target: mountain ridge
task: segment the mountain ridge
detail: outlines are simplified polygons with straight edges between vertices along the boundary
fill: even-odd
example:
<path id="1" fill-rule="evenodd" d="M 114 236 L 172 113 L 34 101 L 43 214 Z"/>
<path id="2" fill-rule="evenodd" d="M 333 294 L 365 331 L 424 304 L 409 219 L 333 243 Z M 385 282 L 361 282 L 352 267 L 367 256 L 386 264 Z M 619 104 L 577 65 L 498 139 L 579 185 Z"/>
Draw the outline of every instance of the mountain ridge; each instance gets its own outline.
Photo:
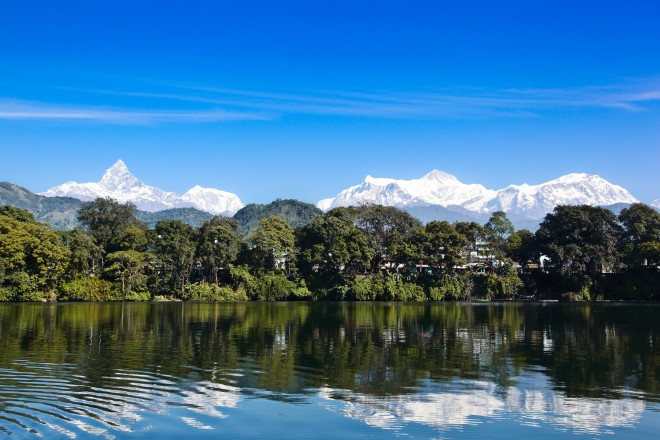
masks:
<path id="1" fill-rule="evenodd" d="M 71 197 L 84 201 L 91 201 L 100 197 L 110 197 L 123 203 L 129 202 L 135 204 L 138 209 L 149 212 L 156 212 L 176 208 L 195 208 L 216 215 L 232 215 L 244 206 L 240 199 L 236 194 L 212 188 L 204 188 L 197 185 L 182 195 L 160 189 L 146 184 L 131 173 L 124 162 L 120 159 L 114 164 L 108 168 L 98 182 L 77 183 L 73 180 L 51 188 L 39 195 L 50 197 L 60 196 Z"/>
<path id="2" fill-rule="evenodd" d="M 316 206 L 325 211 L 334 207 L 374 203 L 417 211 L 425 207 L 441 207 L 453 212 L 476 217 L 481 217 L 496 211 L 501 211 L 530 220 L 539 220 L 558 205 L 580 205 L 605 206 L 620 203 L 633 203 L 640 202 L 623 188 L 609 182 L 597 175 L 591 175 L 584 173 L 571 173 L 550 181 L 535 185 L 524 184 L 520 185 L 511 184 L 500 190 L 487 189 L 483 185 L 462 183 L 454 176 L 443 171 L 433 170 L 418 179 L 404 180 L 367 176 L 361 184 L 352 186 L 340 192 L 337 196 L 320 200 Z"/>

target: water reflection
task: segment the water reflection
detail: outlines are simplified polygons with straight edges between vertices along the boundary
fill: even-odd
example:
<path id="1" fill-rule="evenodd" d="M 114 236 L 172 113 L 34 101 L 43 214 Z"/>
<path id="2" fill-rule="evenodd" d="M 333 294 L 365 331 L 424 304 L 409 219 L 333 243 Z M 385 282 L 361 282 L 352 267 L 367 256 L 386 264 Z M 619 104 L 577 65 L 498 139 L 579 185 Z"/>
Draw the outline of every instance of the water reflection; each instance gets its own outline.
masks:
<path id="1" fill-rule="evenodd" d="M 344 433 L 339 423 L 334 434 L 349 435 L 355 423 L 385 433 L 431 436 L 440 431 L 449 436 L 455 429 L 478 428 L 488 422 L 510 425 L 507 434 L 523 427 L 596 435 L 641 428 L 645 411 L 658 412 L 659 306 L 650 304 L 588 305 L 457 304 L 241 303 L 229 304 L 0 304 L 0 433 L 69 438 L 84 436 L 114 437 L 142 433 L 177 435 L 193 430 L 199 433 L 245 428 L 234 433 L 239 436 L 251 436 L 249 423 L 268 405 L 282 406 L 281 432 L 293 429 L 288 418 L 298 416 L 308 425 L 320 427 L 332 415 L 346 421 Z"/>
<path id="2" fill-rule="evenodd" d="M 640 418 L 646 406 L 643 401 L 635 398 L 603 399 L 567 397 L 564 392 L 553 390 L 546 376 L 537 373 L 521 378 L 519 385 L 502 390 L 490 382 L 458 380 L 447 384 L 442 391 L 434 391 L 435 386 L 429 385 L 419 389 L 416 394 L 385 397 L 374 397 L 345 390 L 321 389 L 318 395 L 323 399 L 335 402 L 328 409 L 341 412 L 344 416 L 361 421 L 372 426 L 385 429 L 402 430 L 408 423 L 420 423 L 442 431 L 465 425 L 477 425 L 487 421 L 507 419 L 523 425 L 539 427 L 544 426 L 580 433 L 598 434 L 613 433 L 611 428 L 622 427 L 632 427 Z"/>

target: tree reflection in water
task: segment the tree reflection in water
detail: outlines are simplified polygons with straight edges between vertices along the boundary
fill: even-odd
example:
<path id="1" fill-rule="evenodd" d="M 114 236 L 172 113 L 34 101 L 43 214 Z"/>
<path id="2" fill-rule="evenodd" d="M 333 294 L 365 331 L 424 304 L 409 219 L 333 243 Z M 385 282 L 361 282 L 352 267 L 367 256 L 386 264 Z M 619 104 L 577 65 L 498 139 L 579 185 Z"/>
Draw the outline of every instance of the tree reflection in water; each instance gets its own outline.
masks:
<path id="1" fill-rule="evenodd" d="M 211 420 L 219 420 L 244 406 L 246 397 L 297 404 L 315 402 L 335 413 L 378 428 L 399 429 L 408 424 L 421 424 L 438 430 L 472 424 L 484 419 L 510 418 L 529 426 L 543 425 L 592 434 L 606 433 L 613 428 L 630 426 L 639 420 L 647 405 L 658 406 L 659 306 L 652 304 L 522 304 L 288 303 L 48 304 L 0 304 L 0 409 L 19 399 L 23 409 L 9 411 L 3 420 L 11 425 L 20 423 L 36 405 L 24 395 L 37 396 L 59 416 L 74 421 L 70 404 L 84 410 L 105 429 L 128 429 L 155 414 L 168 414 L 175 405 L 190 410 L 181 422 L 198 429 L 213 429 Z M 95 425 L 82 422 L 76 427 L 94 435 Z"/>

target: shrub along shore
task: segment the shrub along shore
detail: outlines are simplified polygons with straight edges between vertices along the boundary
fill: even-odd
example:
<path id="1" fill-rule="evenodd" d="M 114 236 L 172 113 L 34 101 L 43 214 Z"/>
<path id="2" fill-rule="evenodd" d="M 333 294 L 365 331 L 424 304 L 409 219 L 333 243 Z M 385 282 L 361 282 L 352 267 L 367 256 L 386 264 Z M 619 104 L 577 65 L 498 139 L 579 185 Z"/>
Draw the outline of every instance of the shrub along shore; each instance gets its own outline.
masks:
<path id="1" fill-rule="evenodd" d="M 8 206 L 0 206 L 0 301 L 143 301 L 159 299 L 203 301 L 286 300 L 375 300 L 402 301 L 554 299 L 581 300 L 660 300 L 660 214 L 648 205 L 634 204 L 617 215 L 606 209 L 588 206 L 559 206 L 543 220 L 538 231 L 516 230 L 503 212 L 494 212 L 488 223 L 433 221 L 425 225 L 401 209 L 376 205 L 336 208 L 295 229 L 279 216 L 260 219 L 258 229 L 245 238 L 240 234 L 238 221 L 227 217 L 213 217 L 197 228 L 176 220 L 161 220 L 151 230 L 137 220 L 135 206 L 105 198 L 84 205 L 77 214 L 83 228 L 70 231 L 53 231 L 47 224 L 36 222 L 31 212 Z"/>

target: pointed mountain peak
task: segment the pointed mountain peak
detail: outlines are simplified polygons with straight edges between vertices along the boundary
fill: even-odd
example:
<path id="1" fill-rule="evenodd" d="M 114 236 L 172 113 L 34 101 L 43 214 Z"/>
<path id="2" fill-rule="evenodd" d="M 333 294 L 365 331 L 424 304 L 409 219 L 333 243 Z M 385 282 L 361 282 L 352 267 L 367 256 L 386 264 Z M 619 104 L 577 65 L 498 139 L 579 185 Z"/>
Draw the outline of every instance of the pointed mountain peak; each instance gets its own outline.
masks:
<path id="1" fill-rule="evenodd" d="M 128 169 L 123 160 L 120 159 L 112 165 L 107 171 L 106 169 L 106 173 L 110 171 L 128 171 Z"/>
<path id="2" fill-rule="evenodd" d="M 140 185 L 142 182 L 130 172 L 124 162 L 121 159 L 107 169 L 99 183 L 103 187 L 111 191 L 124 190 Z"/>

